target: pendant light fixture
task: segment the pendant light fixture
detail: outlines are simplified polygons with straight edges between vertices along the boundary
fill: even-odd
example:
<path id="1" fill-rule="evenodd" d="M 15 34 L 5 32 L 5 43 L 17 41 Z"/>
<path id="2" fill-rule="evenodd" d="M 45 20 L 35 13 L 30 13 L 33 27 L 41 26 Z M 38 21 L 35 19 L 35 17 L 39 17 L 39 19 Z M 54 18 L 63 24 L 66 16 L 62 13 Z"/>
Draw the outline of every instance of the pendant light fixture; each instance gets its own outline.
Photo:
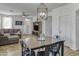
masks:
<path id="1" fill-rule="evenodd" d="M 37 9 L 37 19 L 40 20 L 46 20 L 48 16 L 48 9 L 44 3 L 41 3 Z"/>

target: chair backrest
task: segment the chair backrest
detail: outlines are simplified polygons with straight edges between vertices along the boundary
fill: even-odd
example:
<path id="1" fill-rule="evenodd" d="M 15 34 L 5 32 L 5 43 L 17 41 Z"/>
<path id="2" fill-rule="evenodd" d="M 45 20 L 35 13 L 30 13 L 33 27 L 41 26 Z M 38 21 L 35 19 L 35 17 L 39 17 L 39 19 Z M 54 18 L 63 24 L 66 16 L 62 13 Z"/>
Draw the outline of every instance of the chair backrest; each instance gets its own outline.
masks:
<path id="1" fill-rule="evenodd" d="M 60 42 L 56 42 L 56 43 L 50 46 L 50 51 L 53 51 L 51 52 L 56 54 L 59 53 L 61 46 L 61 40 Z"/>
<path id="2" fill-rule="evenodd" d="M 22 50 L 22 56 L 25 56 L 30 55 L 30 51 L 28 47 L 27 46 L 24 41 L 20 41 Z"/>
<path id="3" fill-rule="evenodd" d="M 22 41 L 20 41 L 22 49 L 23 48 L 27 48 L 27 45 Z"/>
<path id="4" fill-rule="evenodd" d="M 58 43 L 57 44 L 57 52 L 61 51 L 60 50 L 61 44 L 60 42 Z"/>

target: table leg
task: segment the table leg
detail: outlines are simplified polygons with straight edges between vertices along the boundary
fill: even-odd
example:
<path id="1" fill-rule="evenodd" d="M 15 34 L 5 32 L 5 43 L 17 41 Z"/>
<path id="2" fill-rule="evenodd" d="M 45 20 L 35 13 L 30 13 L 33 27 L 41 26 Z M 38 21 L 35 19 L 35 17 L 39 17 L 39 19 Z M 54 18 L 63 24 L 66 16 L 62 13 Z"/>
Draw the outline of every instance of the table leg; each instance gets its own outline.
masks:
<path id="1" fill-rule="evenodd" d="M 64 56 L 64 41 L 61 46 L 61 56 Z"/>

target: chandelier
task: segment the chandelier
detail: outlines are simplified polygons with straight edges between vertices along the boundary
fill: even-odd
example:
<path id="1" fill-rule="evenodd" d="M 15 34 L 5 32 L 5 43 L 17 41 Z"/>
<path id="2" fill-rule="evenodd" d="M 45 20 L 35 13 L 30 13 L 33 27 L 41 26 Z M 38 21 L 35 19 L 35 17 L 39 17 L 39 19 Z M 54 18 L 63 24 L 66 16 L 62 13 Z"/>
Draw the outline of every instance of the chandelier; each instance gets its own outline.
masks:
<path id="1" fill-rule="evenodd" d="M 37 19 L 40 20 L 46 20 L 48 16 L 48 9 L 44 3 L 41 3 L 37 9 Z"/>

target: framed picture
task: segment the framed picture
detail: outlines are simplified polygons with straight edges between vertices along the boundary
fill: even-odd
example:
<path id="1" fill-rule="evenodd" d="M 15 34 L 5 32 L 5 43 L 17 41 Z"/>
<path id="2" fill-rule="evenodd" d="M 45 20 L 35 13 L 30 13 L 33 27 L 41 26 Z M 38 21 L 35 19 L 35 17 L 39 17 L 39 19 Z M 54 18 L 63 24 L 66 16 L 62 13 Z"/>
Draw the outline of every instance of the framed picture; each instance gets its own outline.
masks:
<path id="1" fill-rule="evenodd" d="M 23 22 L 21 21 L 16 21 L 15 24 L 18 25 L 23 25 Z"/>

